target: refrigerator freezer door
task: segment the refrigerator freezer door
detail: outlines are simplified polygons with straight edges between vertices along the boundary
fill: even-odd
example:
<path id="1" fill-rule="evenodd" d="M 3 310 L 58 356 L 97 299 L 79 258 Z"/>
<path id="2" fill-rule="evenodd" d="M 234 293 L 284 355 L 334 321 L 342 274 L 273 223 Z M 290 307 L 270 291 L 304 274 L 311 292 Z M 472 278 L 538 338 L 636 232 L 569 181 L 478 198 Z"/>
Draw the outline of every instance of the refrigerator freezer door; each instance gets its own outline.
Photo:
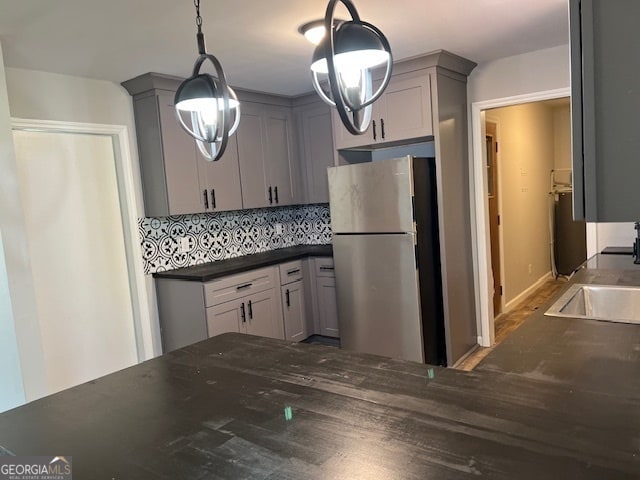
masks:
<path id="1" fill-rule="evenodd" d="M 413 232 L 412 177 L 412 157 L 328 168 L 328 173 L 332 232 L 337 233 L 380 233 Z"/>
<path id="2" fill-rule="evenodd" d="M 420 315 L 418 277 L 415 258 L 414 234 L 355 235 L 334 235 L 333 245 L 339 325 L 342 348 L 355 351 L 420 362 L 424 362 L 424 358 Z"/>

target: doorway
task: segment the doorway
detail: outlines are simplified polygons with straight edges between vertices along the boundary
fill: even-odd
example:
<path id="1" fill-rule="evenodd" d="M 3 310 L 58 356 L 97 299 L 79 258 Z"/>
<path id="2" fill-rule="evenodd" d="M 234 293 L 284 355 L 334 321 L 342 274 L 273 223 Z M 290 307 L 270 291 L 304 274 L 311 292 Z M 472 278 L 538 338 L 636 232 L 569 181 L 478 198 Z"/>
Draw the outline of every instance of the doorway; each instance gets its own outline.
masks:
<path id="1" fill-rule="evenodd" d="M 145 345 L 149 340 L 150 321 L 143 274 L 141 270 L 136 217 L 133 202 L 134 194 L 129 159 L 121 145 L 126 145 L 126 128 L 118 127 L 13 120 L 13 131 L 20 195 L 22 200 L 40 336 L 43 351 L 47 393 L 53 393 L 132 365 L 146 357 Z"/>
<path id="2" fill-rule="evenodd" d="M 505 250 L 500 250 L 502 270 L 492 266 L 491 216 L 490 212 L 488 167 L 487 148 L 487 135 L 491 136 L 492 132 L 487 132 L 486 125 L 487 116 L 493 117 L 493 109 L 564 98 L 568 98 L 571 92 L 568 88 L 472 103 L 472 109 L 474 207 L 476 214 L 476 222 L 474 226 L 477 247 L 475 264 L 477 275 L 478 307 L 479 315 L 478 321 L 479 342 L 482 347 L 489 347 L 495 343 L 495 312 L 505 313 L 516 302 L 532 292 L 523 287 L 520 299 L 511 288 L 510 306 L 505 284 L 508 280 L 505 274 Z M 497 162 L 497 176 L 498 210 L 500 217 L 499 236 L 505 234 L 500 230 L 507 220 L 501 210 L 523 205 L 516 201 L 505 199 L 505 188 L 510 188 L 533 198 L 531 187 L 528 183 L 535 175 L 526 168 L 512 164 L 518 174 L 506 181 L 499 172 L 507 161 L 503 154 L 504 128 L 502 119 L 498 118 L 497 134 L 499 134 Z M 517 266 L 534 279 L 542 281 L 545 272 L 536 271 L 535 262 L 531 262 L 522 254 L 521 258 L 511 256 L 510 266 Z M 494 295 L 494 269 L 500 273 L 500 279 L 503 287 L 502 310 L 498 309 L 498 302 Z M 543 215 L 546 220 L 544 230 L 545 242 L 550 249 L 548 211 L 546 208 Z M 545 190 L 543 194 L 543 201 L 548 202 L 550 185 L 550 171 L 545 174 Z M 518 241 L 509 240 L 505 237 L 498 246 L 505 249 L 519 245 Z M 516 216 L 516 222 L 526 226 L 529 216 L 528 212 Z M 526 130 L 520 132 L 521 137 L 535 137 L 535 133 Z M 551 264 L 550 256 L 548 253 L 544 260 L 548 271 Z M 570 136 L 570 123 L 567 124 L 567 131 Z M 519 250 L 527 253 L 526 247 Z M 570 142 L 566 148 L 570 152 Z M 570 165 L 570 153 L 567 159 Z M 568 122 L 571 116 L 567 113 Z"/>

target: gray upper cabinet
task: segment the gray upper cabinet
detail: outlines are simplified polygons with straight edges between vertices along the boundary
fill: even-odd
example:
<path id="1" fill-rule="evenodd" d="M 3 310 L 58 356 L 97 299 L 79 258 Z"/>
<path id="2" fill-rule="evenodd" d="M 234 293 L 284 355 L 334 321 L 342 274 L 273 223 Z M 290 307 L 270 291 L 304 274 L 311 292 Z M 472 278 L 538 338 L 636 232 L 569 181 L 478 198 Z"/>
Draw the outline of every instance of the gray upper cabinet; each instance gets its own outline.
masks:
<path id="1" fill-rule="evenodd" d="M 242 116 L 238 133 L 238 149 L 244 208 L 253 208 L 289 205 L 296 203 L 299 197 L 296 167 L 294 164 L 291 108 L 252 102 L 242 102 Z"/>
<path id="2" fill-rule="evenodd" d="M 615 222 L 638 221 L 640 217 L 640 190 L 637 185 L 640 174 L 640 136 L 637 125 L 640 111 L 640 61 L 636 54 L 640 40 L 637 22 L 640 17 L 640 2 L 624 0 L 570 0 L 571 66 L 574 218 L 598 222 Z"/>
<path id="3" fill-rule="evenodd" d="M 156 74 L 146 74 L 122 83 L 133 97 L 133 102 L 146 216 L 165 216 L 242 208 L 236 138 L 231 136 L 225 155 L 217 162 L 207 162 L 200 154 L 193 138 L 182 129 L 175 115 L 173 102 L 175 91 L 180 83 L 180 78 Z"/>
<path id="4" fill-rule="evenodd" d="M 331 111 L 330 107 L 318 99 L 316 102 L 295 108 L 297 122 L 300 156 L 304 173 L 305 203 L 329 203 L 327 168 L 334 165 L 333 138 L 332 134 Z"/>
<path id="5" fill-rule="evenodd" d="M 238 142 L 238 151 L 240 171 L 242 186 L 242 199 L 244 208 L 259 208 L 269 206 L 268 188 L 265 167 L 266 157 L 266 135 L 263 117 L 264 113 L 263 106 L 259 104 L 245 102 L 241 103 L 241 119 L 239 127 L 236 133 Z"/>
<path id="6" fill-rule="evenodd" d="M 336 149 L 347 149 L 408 140 L 433 136 L 433 130 L 430 79 L 428 74 L 418 71 L 394 75 L 391 79 L 383 95 L 373 104 L 371 125 L 368 131 L 362 135 L 352 135 L 344 128 L 336 109 L 333 113 L 334 137 Z M 377 81 L 374 88 L 379 85 Z"/>

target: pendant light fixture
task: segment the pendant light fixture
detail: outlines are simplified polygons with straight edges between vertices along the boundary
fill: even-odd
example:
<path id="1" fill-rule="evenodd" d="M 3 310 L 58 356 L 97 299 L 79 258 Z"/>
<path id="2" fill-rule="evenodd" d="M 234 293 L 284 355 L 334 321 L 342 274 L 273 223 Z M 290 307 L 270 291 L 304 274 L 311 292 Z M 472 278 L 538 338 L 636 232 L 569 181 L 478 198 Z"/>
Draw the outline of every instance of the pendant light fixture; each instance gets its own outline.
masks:
<path id="1" fill-rule="evenodd" d="M 192 76 L 185 80 L 178 88 L 175 95 L 175 108 L 179 123 L 194 138 L 202 155 L 209 161 L 216 161 L 220 159 L 225 151 L 229 136 L 235 132 L 238 126 L 240 118 L 240 106 L 236 95 L 232 88 L 228 85 L 221 65 L 214 55 L 206 53 L 204 37 L 202 30 L 202 19 L 200 15 L 200 0 L 194 0 L 196 11 L 197 39 L 199 56 L 194 65 Z M 200 69 L 206 60 L 210 61 L 214 68 L 215 75 L 200 73 Z"/>
<path id="2" fill-rule="evenodd" d="M 341 121 L 349 132 L 355 136 L 366 132 L 371 121 L 372 105 L 382 94 L 388 85 L 391 75 L 393 61 L 389 42 L 381 31 L 372 24 L 362 21 L 353 3 L 349 0 L 330 0 L 327 7 L 324 22 L 325 35 L 314 51 L 311 67 L 313 86 L 323 101 L 337 108 Z M 377 90 L 373 91 L 372 69 L 386 65 L 383 81 Z M 349 21 L 336 21 L 334 17 L 335 9 L 338 3 L 343 3 L 353 19 Z M 321 75 L 326 75 L 329 85 L 329 95 L 321 87 Z M 310 25 L 314 27 L 315 21 L 300 27 L 301 30 Z"/>

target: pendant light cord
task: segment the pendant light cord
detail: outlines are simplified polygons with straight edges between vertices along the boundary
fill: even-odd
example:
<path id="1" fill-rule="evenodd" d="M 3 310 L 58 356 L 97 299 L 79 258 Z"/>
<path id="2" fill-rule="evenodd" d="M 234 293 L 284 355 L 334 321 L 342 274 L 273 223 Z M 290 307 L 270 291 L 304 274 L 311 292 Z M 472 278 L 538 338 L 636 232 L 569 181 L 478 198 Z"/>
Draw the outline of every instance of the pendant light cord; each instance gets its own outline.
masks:
<path id="1" fill-rule="evenodd" d="M 197 35 L 198 51 L 200 55 L 206 54 L 205 44 L 204 40 L 204 36 L 202 32 L 202 18 L 200 14 L 200 0 L 194 0 L 194 5 L 196 9 L 196 15 Z"/>

